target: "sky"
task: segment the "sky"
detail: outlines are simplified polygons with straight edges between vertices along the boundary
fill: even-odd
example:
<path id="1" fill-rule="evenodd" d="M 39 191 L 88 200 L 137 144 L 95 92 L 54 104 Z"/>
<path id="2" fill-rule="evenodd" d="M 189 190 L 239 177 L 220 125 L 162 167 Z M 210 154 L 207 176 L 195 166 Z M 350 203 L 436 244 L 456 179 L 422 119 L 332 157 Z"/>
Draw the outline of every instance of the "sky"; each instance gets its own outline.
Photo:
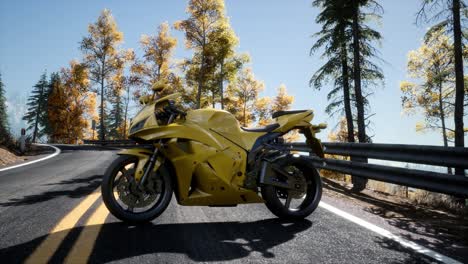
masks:
<path id="1" fill-rule="evenodd" d="M 25 109 L 25 104 L 28 94 L 43 72 L 51 73 L 65 66 L 73 59 L 80 60 L 82 56 L 79 47 L 79 42 L 87 33 L 87 25 L 95 21 L 104 8 L 110 9 L 120 29 L 124 34 L 123 48 L 133 48 L 141 56 L 139 41 L 141 34 L 155 34 L 159 24 L 166 21 L 171 24 L 188 16 L 185 12 L 187 1 L 179 0 L 102 1 L 98 0 L 68 1 L 55 0 L 33 1 L 20 0 L 14 1 L 1 0 L 0 5 L 0 71 L 6 89 L 12 127 L 16 130 L 23 126 L 19 121 Z M 251 66 L 256 77 L 264 82 L 266 88 L 262 95 L 274 96 L 280 84 L 285 84 L 290 94 L 296 97 L 292 109 L 314 109 L 315 113 L 313 123 L 327 123 L 330 128 L 320 134 L 319 138 L 326 142 L 329 130 L 338 122 L 337 118 L 330 118 L 324 111 L 327 104 L 326 95 L 331 85 L 326 85 L 319 91 L 309 87 L 308 83 L 311 76 L 324 62 L 319 53 L 309 56 L 309 51 L 314 42 L 312 35 L 321 29 L 314 19 L 320 11 L 312 6 L 311 0 L 226 0 L 226 10 L 232 26 L 240 40 L 238 52 L 247 52 L 251 57 Z M 373 124 L 369 134 L 373 136 L 373 143 L 388 143 L 442 145 L 441 135 L 436 132 L 419 133 L 415 131 L 416 122 L 422 120 L 422 115 L 410 116 L 402 115 L 400 81 L 408 79 L 406 69 L 407 53 L 419 47 L 426 29 L 430 25 L 415 25 L 415 14 L 420 6 L 420 0 L 380 0 L 384 10 L 383 19 L 376 28 L 383 36 L 382 43 L 377 46 L 384 61 L 380 64 L 385 76 L 384 86 L 374 88 L 374 94 L 370 99 Z M 174 57 L 178 59 L 191 57 L 191 51 L 185 49 L 183 33 L 173 29 L 172 34 L 179 40 Z"/>

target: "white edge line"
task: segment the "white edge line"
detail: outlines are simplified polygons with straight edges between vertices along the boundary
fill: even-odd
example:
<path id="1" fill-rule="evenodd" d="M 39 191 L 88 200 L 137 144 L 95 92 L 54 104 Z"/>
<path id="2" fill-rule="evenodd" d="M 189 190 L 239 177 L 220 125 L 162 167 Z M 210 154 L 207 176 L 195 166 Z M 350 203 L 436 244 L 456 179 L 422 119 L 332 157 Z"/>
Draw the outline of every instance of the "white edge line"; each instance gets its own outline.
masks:
<path id="1" fill-rule="evenodd" d="M 425 247 L 412 242 L 395 235 L 389 231 L 368 222 L 339 209 L 328 204 L 323 202 L 320 202 L 319 206 L 329 211 L 350 221 L 361 226 L 378 234 L 382 236 L 390 239 L 398 243 L 404 247 L 409 248 L 419 253 L 430 257 L 438 261 L 445 263 L 452 263 L 460 264 L 462 263 L 447 256 L 443 255 Z"/>
<path id="2" fill-rule="evenodd" d="M 28 165 L 42 161 L 52 158 L 60 154 L 61 152 L 62 151 L 58 148 L 54 146 L 46 144 L 34 144 L 36 145 L 43 146 L 47 146 L 52 148 L 56 151 L 52 154 L 48 156 L 35 160 L 8 167 L 0 169 L 0 172 Z"/>

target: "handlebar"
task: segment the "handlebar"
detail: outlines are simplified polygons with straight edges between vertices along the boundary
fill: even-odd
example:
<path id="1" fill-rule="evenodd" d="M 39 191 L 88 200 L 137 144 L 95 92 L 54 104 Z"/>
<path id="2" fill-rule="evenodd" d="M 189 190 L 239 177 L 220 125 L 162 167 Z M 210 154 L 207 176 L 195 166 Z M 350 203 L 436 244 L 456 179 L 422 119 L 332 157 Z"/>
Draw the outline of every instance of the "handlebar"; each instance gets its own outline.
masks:
<path id="1" fill-rule="evenodd" d="M 175 104 L 175 101 L 171 100 L 169 100 L 168 103 L 164 108 L 165 111 L 171 114 L 178 115 L 185 118 L 185 117 L 187 114 L 187 113 L 177 108 Z"/>

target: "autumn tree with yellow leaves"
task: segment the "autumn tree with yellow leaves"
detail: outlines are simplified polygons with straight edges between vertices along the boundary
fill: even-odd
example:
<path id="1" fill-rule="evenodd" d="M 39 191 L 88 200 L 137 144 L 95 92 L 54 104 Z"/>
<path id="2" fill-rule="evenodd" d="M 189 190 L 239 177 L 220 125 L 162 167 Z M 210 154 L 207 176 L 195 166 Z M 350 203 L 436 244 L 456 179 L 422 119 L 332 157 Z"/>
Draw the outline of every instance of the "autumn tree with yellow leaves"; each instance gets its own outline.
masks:
<path id="1" fill-rule="evenodd" d="M 48 117 L 50 125 L 50 141 L 55 142 L 74 144 L 84 137 L 85 133 L 89 131 L 89 124 L 88 120 L 93 116 L 95 109 L 95 93 L 89 91 L 89 73 L 85 65 L 72 60 L 69 68 L 63 68 L 60 73 L 53 73 L 51 79 L 51 89 L 48 100 Z"/>
<path id="2" fill-rule="evenodd" d="M 294 96 L 288 95 L 286 85 L 281 83 L 277 90 L 277 95 L 273 99 L 269 97 L 264 97 L 258 98 L 255 104 L 255 111 L 258 121 L 258 125 L 264 125 L 268 124 L 272 122 L 272 115 L 274 112 L 287 110 L 290 109 L 291 105 L 294 101 Z"/>
<path id="3" fill-rule="evenodd" d="M 447 148 L 449 142 L 453 140 L 454 136 L 454 129 L 447 124 L 447 118 L 453 116 L 455 103 L 455 77 L 454 73 L 453 44 L 449 37 L 444 32 L 444 30 L 439 30 L 431 34 L 431 35 L 419 49 L 410 52 L 408 56 L 408 70 L 409 76 L 419 82 L 402 81 L 400 87 L 402 94 L 402 105 L 406 113 L 412 114 L 419 110 L 424 116 L 424 121 L 416 125 L 416 131 L 433 130 L 440 131 L 442 135 L 443 143 Z"/>
<path id="4" fill-rule="evenodd" d="M 226 109 L 233 114 L 236 118 L 243 126 L 247 126 L 252 123 L 255 119 L 255 104 L 258 98 L 259 93 L 264 89 L 264 83 L 256 79 L 251 69 L 250 68 L 246 68 L 241 71 L 237 77 L 236 81 L 231 83 L 228 87 L 229 100 L 226 105 Z"/>
<path id="5" fill-rule="evenodd" d="M 290 109 L 292 104 L 294 101 L 294 96 L 288 94 L 287 89 L 285 84 L 281 84 L 277 90 L 277 95 L 273 99 L 269 97 L 261 97 L 256 100 L 255 105 L 255 110 L 254 110 L 256 117 L 259 126 L 264 126 L 273 123 L 272 115 L 274 112 L 288 110 Z M 294 130 L 283 136 L 289 142 L 296 141 L 299 137 L 299 133 Z"/>
<path id="6" fill-rule="evenodd" d="M 151 89 L 160 82 L 166 84 L 172 89 L 165 89 L 161 95 L 164 95 L 172 93 L 176 90 L 180 89 L 181 83 L 179 79 L 171 69 L 171 62 L 173 53 L 177 43 L 177 39 L 171 36 L 168 22 L 164 22 L 158 27 L 158 31 L 156 35 L 142 35 L 140 41 L 141 48 L 143 51 L 142 59 L 136 59 L 131 68 L 131 83 L 140 88 L 135 92 L 136 97 L 143 95 L 147 95 L 152 92 Z"/>
<path id="7" fill-rule="evenodd" d="M 280 111 L 289 109 L 294 100 L 294 96 L 288 95 L 287 93 L 287 89 L 285 84 L 281 84 L 278 89 L 278 93 L 276 97 L 274 98 L 272 108 L 272 112 Z"/>
<path id="8" fill-rule="evenodd" d="M 246 54 L 236 54 L 235 49 L 239 43 L 238 38 L 230 25 L 229 21 L 225 14 L 220 17 L 216 30 L 209 36 L 208 55 L 212 63 L 210 72 L 212 76 L 208 81 L 208 89 L 211 93 L 211 104 L 214 109 L 217 102 L 220 103 L 221 109 L 224 109 L 225 99 L 225 91 L 224 86 L 225 82 L 230 82 L 234 81 L 238 72 L 242 69 L 243 65 L 250 61 L 250 57 Z"/>
<path id="9" fill-rule="evenodd" d="M 188 18 L 184 20 L 178 21 L 174 24 L 175 28 L 185 33 L 185 47 L 194 51 L 192 58 L 185 60 L 184 65 L 186 72 L 186 80 L 188 85 L 197 88 L 192 92 L 196 95 L 195 102 L 195 108 L 202 108 L 202 97 L 211 78 L 213 78 L 213 71 L 215 68 L 216 60 L 213 54 L 214 42 L 216 39 L 215 35 L 219 33 L 225 19 L 224 10 L 224 1 L 220 0 L 190 0 L 187 8 Z"/>
<path id="10" fill-rule="evenodd" d="M 105 104 L 105 100 L 107 93 L 107 88 L 110 88 L 109 84 L 110 80 L 118 71 L 124 67 L 126 62 L 132 57 L 133 52 L 121 50 L 119 47 L 123 40 L 123 33 L 119 31 L 116 23 L 110 11 L 105 8 L 101 13 L 96 22 L 88 26 L 88 35 L 83 38 L 80 44 L 81 50 L 84 56 L 84 62 L 89 71 L 89 78 L 93 84 L 97 85 L 98 89 L 96 91 L 100 96 L 100 115 L 99 113 L 100 122 L 99 131 L 101 140 L 105 140 L 107 131 L 106 127 Z"/>

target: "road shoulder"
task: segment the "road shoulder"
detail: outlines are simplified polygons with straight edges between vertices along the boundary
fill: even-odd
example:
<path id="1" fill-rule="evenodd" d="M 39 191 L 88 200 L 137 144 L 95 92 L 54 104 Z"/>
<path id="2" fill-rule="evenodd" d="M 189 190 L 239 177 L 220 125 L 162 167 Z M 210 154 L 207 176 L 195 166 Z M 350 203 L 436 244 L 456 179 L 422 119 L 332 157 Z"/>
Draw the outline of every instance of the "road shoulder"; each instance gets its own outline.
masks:
<path id="1" fill-rule="evenodd" d="M 411 204 L 391 195 L 385 195 L 374 192 L 370 190 L 366 190 L 362 193 L 358 194 L 350 192 L 342 183 L 326 179 L 324 181 L 324 192 L 323 201 L 351 214 L 389 231 L 396 235 L 440 253 L 454 258 L 463 262 L 468 260 L 468 220 L 466 215 L 462 216 Z"/>
<path id="2" fill-rule="evenodd" d="M 0 166 L 0 171 L 7 171 L 7 170 L 23 166 L 44 160 L 50 158 L 59 154 L 60 150 L 54 146 L 43 144 L 34 144 L 28 152 L 21 156 L 18 156 L 14 159 L 9 159 L 8 163 Z M 15 154 L 9 153 L 13 155 Z"/>

